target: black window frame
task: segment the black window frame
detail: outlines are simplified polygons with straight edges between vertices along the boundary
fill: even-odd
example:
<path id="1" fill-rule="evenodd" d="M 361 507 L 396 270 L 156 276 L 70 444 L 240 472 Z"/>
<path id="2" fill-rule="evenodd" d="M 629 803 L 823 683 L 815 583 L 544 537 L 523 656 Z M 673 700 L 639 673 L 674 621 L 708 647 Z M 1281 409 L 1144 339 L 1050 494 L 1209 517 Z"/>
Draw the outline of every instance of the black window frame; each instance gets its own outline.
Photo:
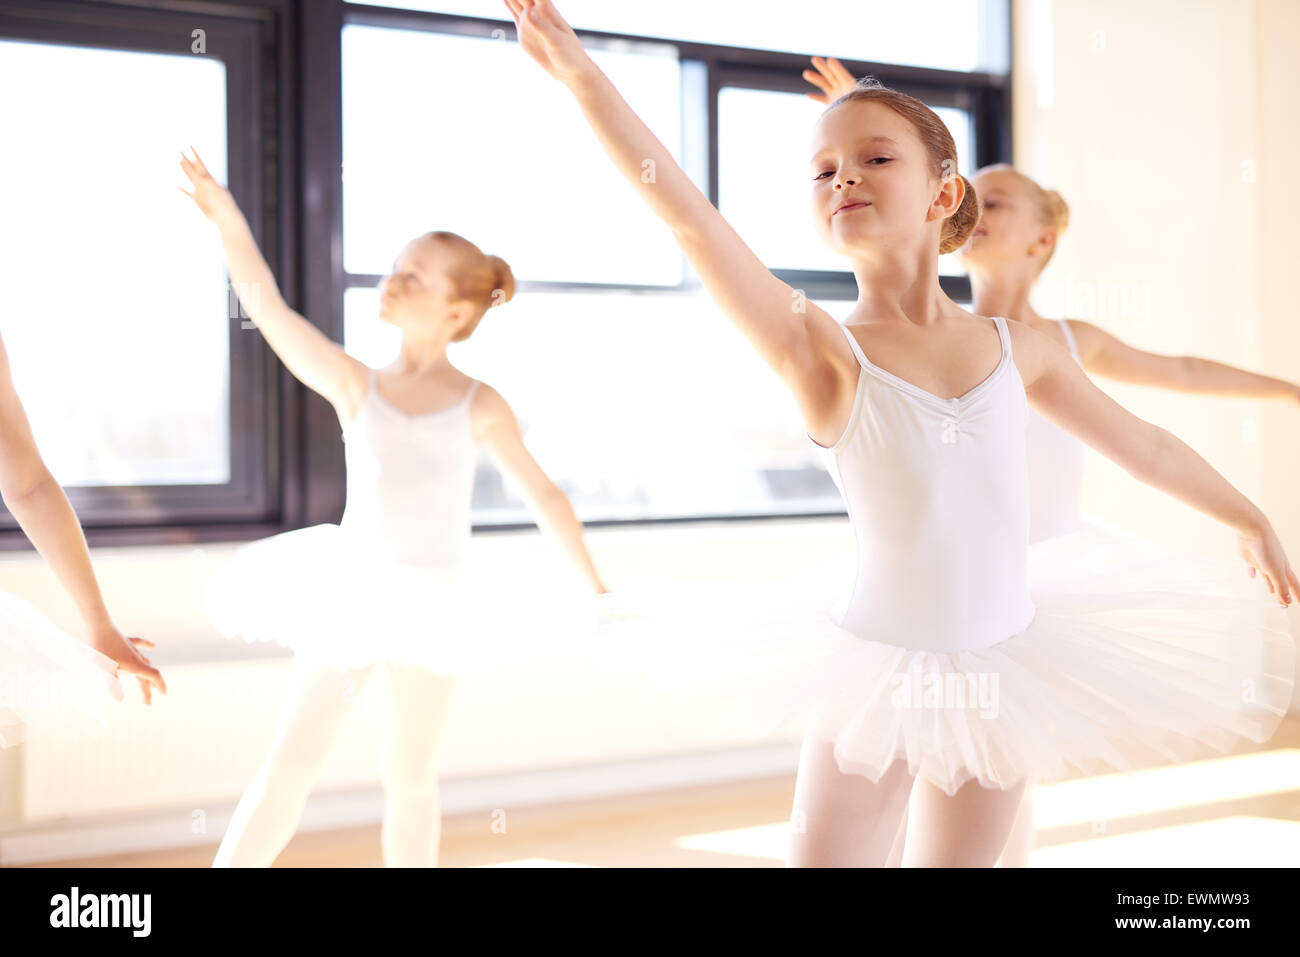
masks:
<path id="1" fill-rule="evenodd" d="M 335 342 L 343 343 L 345 290 L 377 284 L 379 275 L 346 273 L 342 253 L 342 30 L 352 24 L 483 37 L 515 33 L 512 21 L 348 3 L 344 0 L 5 0 L 0 3 L 0 38 L 189 55 L 191 29 L 208 30 L 208 56 L 239 49 L 249 69 L 227 69 L 229 186 L 250 217 L 250 225 L 287 301 Z M 328 403 L 288 373 L 259 335 L 232 317 L 230 330 L 231 392 L 232 484 L 215 493 L 213 486 L 72 487 L 66 489 L 92 545 L 143 545 L 250 539 L 315 523 L 339 521 L 345 503 L 345 467 L 337 417 Z M 682 69 L 683 165 L 714 204 L 718 203 L 718 94 L 724 86 L 803 93 L 808 55 L 626 34 L 577 30 L 585 42 L 675 46 Z M 977 166 L 1011 159 L 1010 74 L 962 72 L 838 58 L 855 76 L 867 75 L 933 103 L 971 110 Z M 701 286 L 683 256 L 683 282 L 672 286 L 521 280 L 517 291 L 535 293 L 589 291 L 642 295 L 697 293 Z M 857 291 L 851 272 L 776 269 L 775 275 L 814 298 L 854 299 Z M 709 514 L 588 521 L 588 526 L 843 517 L 839 510 L 828 513 L 791 511 L 730 515 Z M 31 547 L 8 513 L 0 506 L 0 551 Z M 944 276 L 940 283 L 954 300 L 970 300 L 968 279 Z M 475 533 L 536 528 L 526 523 L 474 523 Z M 1007 11 L 1007 50 L 1011 49 L 1011 17 Z"/>
<path id="2" fill-rule="evenodd" d="M 250 226 L 282 288 L 292 296 L 297 279 L 295 142 L 292 125 L 293 59 L 289 46 L 293 4 L 288 0 L 254 0 L 250 2 L 88 2 L 84 0 L 21 0 L 0 4 L 0 39 L 133 52 L 204 56 L 225 63 L 229 187 L 243 209 L 258 211 L 249 217 Z M 241 322 L 235 298 L 229 295 L 228 338 L 231 384 L 229 414 L 231 479 L 228 483 L 118 486 L 68 486 L 64 488 L 91 545 L 135 545 L 198 541 L 235 536 L 255 537 L 296 523 L 301 512 L 298 457 L 284 454 L 299 438 L 293 423 L 297 403 L 291 379 L 249 323 Z M 0 552 L 31 547 L 11 514 L 0 504 Z M 191 48 L 194 29 L 203 29 L 206 52 L 197 55 Z"/>

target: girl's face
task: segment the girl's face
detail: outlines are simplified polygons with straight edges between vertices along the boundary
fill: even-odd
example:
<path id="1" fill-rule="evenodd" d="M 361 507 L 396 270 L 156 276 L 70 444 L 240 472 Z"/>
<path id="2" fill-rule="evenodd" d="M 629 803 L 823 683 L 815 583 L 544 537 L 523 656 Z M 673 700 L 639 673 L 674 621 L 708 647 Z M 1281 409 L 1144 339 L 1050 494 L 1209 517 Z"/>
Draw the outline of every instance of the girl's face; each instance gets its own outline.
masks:
<path id="1" fill-rule="evenodd" d="M 1051 247 L 1050 236 L 1040 218 L 1027 185 L 1016 173 L 1005 170 L 994 170 L 976 176 L 973 183 L 982 203 L 981 218 L 970 239 L 954 253 L 966 269 L 992 269 L 1018 265 L 1030 266 L 1035 270 Z"/>
<path id="2" fill-rule="evenodd" d="M 438 250 L 433 242 L 417 239 L 407 244 L 398 254 L 389 273 L 377 284 L 380 295 L 378 316 L 381 320 L 403 328 L 416 323 L 426 326 L 444 313 L 450 290 Z"/>
<path id="3" fill-rule="evenodd" d="M 950 182 L 943 189 L 931 173 L 931 162 L 911 123 L 885 104 L 868 100 L 847 102 L 822 118 L 814 133 L 810 171 L 812 211 L 819 236 L 829 249 L 849 257 L 867 250 L 896 247 L 937 250 L 942 219 L 956 209 L 956 188 Z M 949 193 L 946 205 L 941 194 Z"/>

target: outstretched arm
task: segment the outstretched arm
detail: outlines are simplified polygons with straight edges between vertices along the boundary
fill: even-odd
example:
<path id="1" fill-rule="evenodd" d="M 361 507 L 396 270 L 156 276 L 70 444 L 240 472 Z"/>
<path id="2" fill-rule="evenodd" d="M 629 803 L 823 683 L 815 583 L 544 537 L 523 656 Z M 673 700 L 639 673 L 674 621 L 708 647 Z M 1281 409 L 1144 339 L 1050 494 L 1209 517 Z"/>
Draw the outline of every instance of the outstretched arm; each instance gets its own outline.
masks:
<path id="1" fill-rule="evenodd" d="M 138 650 L 140 646 L 153 647 L 153 643 L 141 638 L 126 638 L 113 625 L 94 574 L 82 528 L 67 497 L 41 458 L 26 413 L 14 388 L 5 348 L 0 340 L 0 498 L 75 603 L 83 621 L 88 644 L 127 671 L 138 676 L 146 702 L 151 702 L 151 683 L 166 691 L 162 676 Z"/>
<path id="2" fill-rule="evenodd" d="M 574 567 L 578 569 L 597 596 L 609 591 L 598 574 L 583 540 L 583 527 L 564 492 L 544 473 L 524 444 L 517 420 L 511 408 L 496 390 L 484 384 L 475 395 L 472 406 L 473 425 L 476 442 L 486 450 L 497 469 L 520 490 L 542 530 L 560 543 Z"/>
<path id="3" fill-rule="evenodd" d="M 857 369 L 837 320 L 774 276 L 700 191 L 586 53 L 578 39 L 549 0 L 504 0 L 514 17 L 521 47 L 541 65 L 570 89 L 605 152 L 644 201 L 669 228 L 711 297 L 789 388 L 800 403 L 806 421 L 817 421 L 840 394 L 840 369 Z"/>
<path id="4" fill-rule="evenodd" d="M 331 402 L 338 409 L 349 410 L 354 407 L 366 380 L 367 368 L 285 303 L 270 269 L 257 246 L 247 221 L 228 190 L 213 178 L 195 150 L 193 161 L 182 153 L 181 167 L 193 186 L 193 193 L 186 193 L 219 230 L 231 283 L 246 313 L 284 364 L 296 378 Z"/>
<path id="5" fill-rule="evenodd" d="M 1190 393 L 1286 400 L 1300 403 L 1300 384 L 1255 373 L 1212 360 L 1193 356 L 1175 356 L 1152 353 L 1133 347 L 1093 324 L 1071 319 L 1071 328 L 1074 333 L 1084 368 L 1090 373 L 1126 383 Z"/>
<path id="6" fill-rule="evenodd" d="M 1075 436 L 1125 469 L 1129 474 L 1232 528 L 1237 533 L 1240 552 L 1252 575 L 1263 574 L 1269 590 L 1285 606 L 1300 589 L 1300 585 L 1265 514 L 1193 450 L 1171 433 L 1132 414 L 1100 390 L 1085 374 L 1063 346 L 1040 331 L 1011 322 L 1013 349 L 1026 384 L 1026 395 L 1032 407 L 1048 421 Z"/>

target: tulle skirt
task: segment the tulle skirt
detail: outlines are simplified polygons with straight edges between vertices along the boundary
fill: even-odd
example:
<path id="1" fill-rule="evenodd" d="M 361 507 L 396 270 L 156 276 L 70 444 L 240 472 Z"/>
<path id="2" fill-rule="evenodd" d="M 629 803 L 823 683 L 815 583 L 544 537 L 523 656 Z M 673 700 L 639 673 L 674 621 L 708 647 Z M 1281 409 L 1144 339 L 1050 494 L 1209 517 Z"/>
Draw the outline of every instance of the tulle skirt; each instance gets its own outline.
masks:
<path id="1" fill-rule="evenodd" d="M 104 728 L 111 717 L 110 709 L 124 697 L 115 662 L 53 624 L 31 605 L 12 595 L 0 591 L 0 747 L 9 747 L 25 741 L 31 732 L 76 727 L 91 731 Z"/>
<path id="2" fill-rule="evenodd" d="M 282 533 L 240 547 L 205 583 L 204 601 L 208 619 L 223 637 L 276 644 L 312 662 L 345 670 L 385 661 L 418 665 L 442 674 L 515 669 L 588 650 L 599 619 L 599 608 L 591 595 L 551 574 L 519 575 L 495 567 L 485 558 L 473 556 L 445 565 L 419 566 L 382 557 L 335 524 L 325 523 Z"/>
<path id="3" fill-rule="evenodd" d="M 737 587 L 639 598 L 646 648 L 655 648 L 656 670 L 673 692 L 711 705 L 725 725 L 728 711 L 738 719 L 735 732 L 830 742 L 841 770 L 877 780 L 897 760 L 950 795 L 967 782 L 1004 790 L 1028 777 L 1042 784 L 1072 772 L 1131 771 L 1142 763 L 1196 760 L 1269 739 L 1286 713 L 1293 691 L 1295 647 L 1282 609 L 1260 579 L 1249 579 L 1244 562 L 1173 553 L 1122 533 L 1093 526 L 1030 546 L 1030 585 L 1036 613 L 1027 628 L 988 647 L 960 652 L 932 652 L 861 639 L 836 625 L 829 616 L 834 596 L 824 588 L 783 596 Z"/>

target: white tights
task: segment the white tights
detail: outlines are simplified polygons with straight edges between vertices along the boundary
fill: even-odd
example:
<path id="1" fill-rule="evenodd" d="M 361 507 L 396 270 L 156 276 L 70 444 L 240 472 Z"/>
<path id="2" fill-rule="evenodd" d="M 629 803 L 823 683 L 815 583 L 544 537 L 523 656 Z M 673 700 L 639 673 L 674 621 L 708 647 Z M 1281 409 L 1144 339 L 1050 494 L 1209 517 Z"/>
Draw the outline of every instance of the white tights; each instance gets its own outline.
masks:
<path id="1" fill-rule="evenodd" d="M 213 867 L 268 867 L 292 837 L 311 788 L 361 690 L 376 665 L 342 672 L 294 658 L 291 668 L 288 691 L 269 751 L 241 798 L 214 860 Z M 437 778 L 441 740 L 456 680 L 418 667 L 388 663 L 383 666 L 388 676 L 389 722 L 382 762 L 385 806 L 381 837 L 384 864 L 391 867 L 434 867 L 437 861 L 440 832 L 440 810 Z"/>
<path id="2" fill-rule="evenodd" d="M 991 867 L 998 861 L 1020 810 L 1025 783 L 1006 790 L 987 789 L 972 781 L 950 796 L 929 782 L 909 775 L 905 762 L 897 761 L 876 783 L 859 774 L 846 774 L 838 768 L 830 742 L 805 740 L 800 756 L 786 865 L 790 867 Z"/>

